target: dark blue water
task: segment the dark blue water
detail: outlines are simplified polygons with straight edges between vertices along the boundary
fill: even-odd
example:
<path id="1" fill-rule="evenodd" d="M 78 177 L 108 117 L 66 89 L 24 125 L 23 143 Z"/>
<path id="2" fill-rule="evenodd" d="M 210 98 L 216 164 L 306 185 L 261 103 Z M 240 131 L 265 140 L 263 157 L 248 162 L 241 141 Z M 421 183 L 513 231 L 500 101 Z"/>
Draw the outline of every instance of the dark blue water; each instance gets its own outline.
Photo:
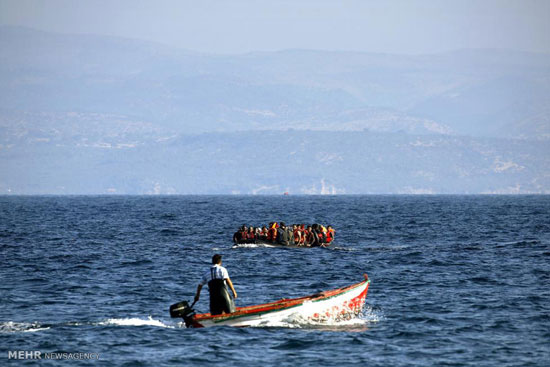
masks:
<path id="1" fill-rule="evenodd" d="M 550 366 L 550 196 L 395 196 L 271 197 L 0 197 L 0 364 L 21 362 L 7 359 L 11 350 L 100 354 L 98 360 L 80 362 L 70 361 L 64 364 L 167 366 L 191 365 L 261 366 L 334 365 L 389 366 L 441 365 L 460 366 Z M 184 299 L 192 299 L 200 277 L 216 251 L 221 254 L 239 295 L 237 305 L 248 305 L 340 287 L 360 281 L 364 271 L 372 278 L 364 314 L 348 323 L 314 324 L 292 323 L 263 328 L 233 328 L 185 329 L 168 315 L 168 305 Z M 232 233 L 242 224 L 261 225 L 276 219 L 291 223 L 325 223 L 337 228 L 335 246 L 329 249 L 231 248 Z M 207 295 L 205 291 L 197 309 L 207 311 Z M 39 365 L 58 365 L 61 361 L 34 360 Z"/>

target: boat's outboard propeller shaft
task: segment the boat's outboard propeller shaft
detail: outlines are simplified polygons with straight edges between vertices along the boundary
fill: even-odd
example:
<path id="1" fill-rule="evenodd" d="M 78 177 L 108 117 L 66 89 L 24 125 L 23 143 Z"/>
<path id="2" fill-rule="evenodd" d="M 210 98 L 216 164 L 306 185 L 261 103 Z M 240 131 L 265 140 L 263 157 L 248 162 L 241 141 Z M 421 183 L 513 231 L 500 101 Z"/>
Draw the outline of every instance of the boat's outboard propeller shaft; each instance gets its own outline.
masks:
<path id="1" fill-rule="evenodd" d="M 170 306 L 170 316 L 173 318 L 183 318 L 184 321 L 187 327 L 190 327 L 192 324 L 192 319 L 195 315 L 195 311 L 193 307 L 195 303 L 194 301 L 189 307 L 188 301 L 182 301 L 177 303 Z"/>

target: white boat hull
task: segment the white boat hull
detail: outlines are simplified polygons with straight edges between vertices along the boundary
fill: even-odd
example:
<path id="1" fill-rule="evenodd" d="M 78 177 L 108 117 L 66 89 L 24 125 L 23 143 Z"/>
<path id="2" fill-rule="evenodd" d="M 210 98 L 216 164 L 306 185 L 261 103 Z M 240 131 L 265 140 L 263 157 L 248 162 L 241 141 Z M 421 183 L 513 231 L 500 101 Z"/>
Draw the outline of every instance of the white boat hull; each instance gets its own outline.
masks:
<path id="1" fill-rule="evenodd" d="M 348 319 L 360 313 L 364 304 L 370 282 L 365 275 L 365 280 L 352 286 L 324 292 L 310 296 L 294 299 L 284 299 L 276 302 L 260 305 L 237 308 L 236 313 L 217 315 L 204 314 L 194 315 L 191 327 L 229 326 L 238 327 L 250 327 L 276 324 L 297 318 L 306 321 L 322 322 L 328 320 Z"/>

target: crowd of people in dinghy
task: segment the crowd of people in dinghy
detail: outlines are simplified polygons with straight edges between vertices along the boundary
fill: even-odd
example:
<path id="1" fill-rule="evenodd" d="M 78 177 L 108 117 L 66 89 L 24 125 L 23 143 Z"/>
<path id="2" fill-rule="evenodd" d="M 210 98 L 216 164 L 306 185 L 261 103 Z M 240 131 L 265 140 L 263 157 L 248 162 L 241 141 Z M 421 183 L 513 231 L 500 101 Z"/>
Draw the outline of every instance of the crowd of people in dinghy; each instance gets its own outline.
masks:
<path id="1" fill-rule="evenodd" d="M 319 224 L 314 224 L 306 226 L 305 224 L 295 224 L 287 227 L 284 222 L 271 222 L 268 226 L 256 227 L 243 225 L 233 236 L 233 240 L 235 244 L 245 244 L 266 243 L 277 244 L 286 246 L 325 247 L 331 244 L 334 239 L 335 231 L 330 225 L 326 227 Z"/>

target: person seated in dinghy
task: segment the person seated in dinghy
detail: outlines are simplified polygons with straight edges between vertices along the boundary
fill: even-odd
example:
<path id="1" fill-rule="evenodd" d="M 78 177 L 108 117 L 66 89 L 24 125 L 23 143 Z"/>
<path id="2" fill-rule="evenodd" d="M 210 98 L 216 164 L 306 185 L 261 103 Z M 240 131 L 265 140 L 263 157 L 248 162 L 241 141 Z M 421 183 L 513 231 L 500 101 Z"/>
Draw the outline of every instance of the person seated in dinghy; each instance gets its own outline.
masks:
<path id="1" fill-rule="evenodd" d="M 287 246 L 294 243 L 293 238 L 291 238 L 291 229 L 287 228 L 284 222 L 280 222 L 279 227 L 278 229 L 277 227 L 277 234 L 276 241 L 277 243 L 282 245 Z"/>
<path id="2" fill-rule="evenodd" d="M 331 225 L 330 224 L 327 228 L 326 238 L 326 242 L 327 246 L 331 244 L 331 243 L 334 239 L 335 234 L 335 230 L 333 229 Z"/>
<path id="3" fill-rule="evenodd" d="M 260 233 L 259 239 L 263 241 L 267 241 L 268 237 L 268 230 L 266 226 L 263 226 L 261 230 L 261 235 Z"/>
<path id="4" fill-rule="evenodd" d="M 202 279 L 197 288 L 197 291 L 194 299 L 194 303 L 199 302 L 201 290 L 204 284 L 208 284 L 210 296 L 210 311 L 211 315 L 216 315 L 224 313 L 230 313 L 235 312 L 235 306 L 234 301 L 237 297 L 237 293 L 225 267 L 222 266 L 222 256 L 219 254 L 215 254 L 212 258 L 212 265 L 208 271 L 204 274 Z M 228 284 L 233 294 L 233 300 L 231 298 L 225 284 Z"/>
<path id="5" fill-rule="evenodd" d="M 298 224 L 294 224 L 293 226 L 292 233 L 295 245 L 300 246 L 302 245 L 302 235 Z"/>
<path id="6" fill-rule="evenodd" d="M 277 230 L 278 226 L 276 222 L 270 222 L 267 236 L 267 241 L 274 243 L 277 241 Z"/>
<path id="7" fill-rule="evenodd" d="M 312 240 L 311 247 L 319 247 L 323 245 L 325 241 L 325 240 L 321 227 L 322 226 L 316 223 L 312 225 Z"/>
<path id="8" fill-rule="evenodd" d="M 260 227 L 256 227 L 255 230 L 255 238 L 257 241 L 261 240 L 262 232 L 261 228 Z"/>
<path id="9" fill-rule="evenodd" d="M 254 244 L 256 239 L 256 235 L 255 228 L 252 226 L 250 226 L 248 232 L 247 231 L 246 243 Z"/>
<path id="10" fill-rule="evenodd" d="M 233 240 L 234 244 L 238 244 L 241 243 L 242 237 L 242 231 L 240 227 L 234 234 L 233 236 Z"/>
<path id="11" fill-rule="evenodd" d="M 242 225 L 239 232 L 240 233 L 240 237 L 238 243 L 242 244 L 247 243 L 249 243 L 248 238 L 249 234 L 249 230 L 247 226 L 246 225 Z"/>
<path id="12" fill-rule="evenodd" d="M 308 225 L 305 231 L 305 240 L 304 245 L 308 247 L 311 247 L 314 242 L 314 236 L 312 226 Z"/>

